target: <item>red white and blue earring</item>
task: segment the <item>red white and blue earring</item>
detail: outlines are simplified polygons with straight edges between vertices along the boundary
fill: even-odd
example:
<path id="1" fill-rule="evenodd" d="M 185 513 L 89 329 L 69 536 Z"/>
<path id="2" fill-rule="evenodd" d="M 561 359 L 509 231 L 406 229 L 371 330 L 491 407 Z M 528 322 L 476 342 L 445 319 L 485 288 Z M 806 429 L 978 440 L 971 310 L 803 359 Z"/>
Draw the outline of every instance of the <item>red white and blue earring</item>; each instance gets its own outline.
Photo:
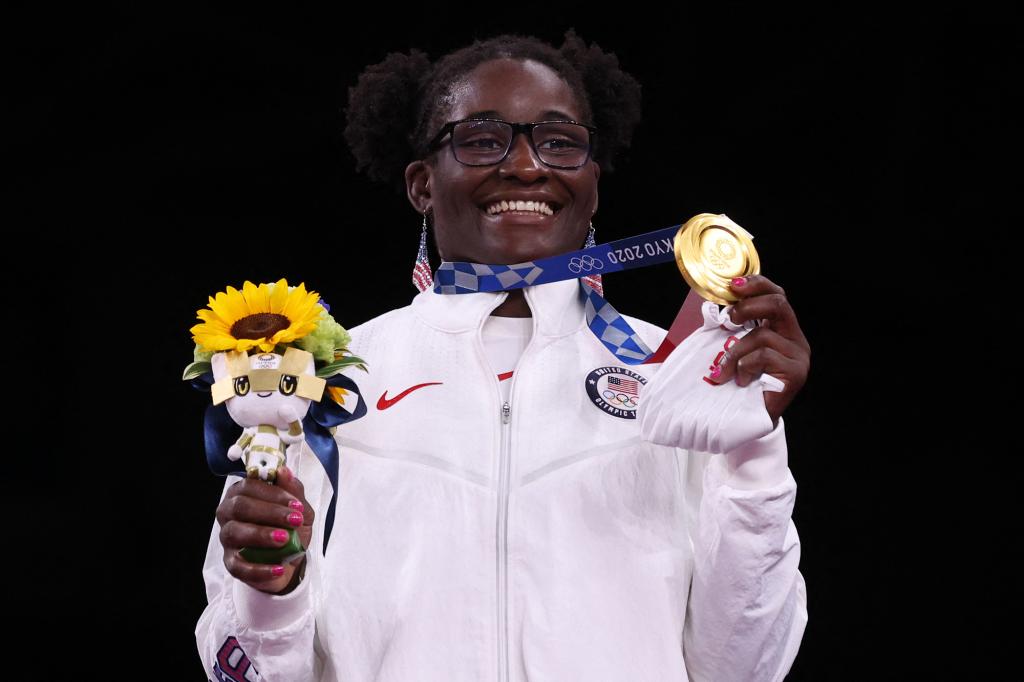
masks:
<path id="1" fill-rule="evenodd" d="M 418 253 L 414 266 L 412 274 L 412 281 L 414 285 L 421 293 L 429 289 L 433 288 L 433 278 L 427 250 L 427 212 L 425 211 L 423 215 L 423 221 Z"/>
<path id="2" fill-rule="evenodd" d="M 596 291 L 599 296 L 604 296 L 602 279 L 600 274 L 588 275 L 581 278 L 583 282 Z M 595 236 L 595 229 L 591 221 L 584 248 L 589 248 L 596 245 Z"/>

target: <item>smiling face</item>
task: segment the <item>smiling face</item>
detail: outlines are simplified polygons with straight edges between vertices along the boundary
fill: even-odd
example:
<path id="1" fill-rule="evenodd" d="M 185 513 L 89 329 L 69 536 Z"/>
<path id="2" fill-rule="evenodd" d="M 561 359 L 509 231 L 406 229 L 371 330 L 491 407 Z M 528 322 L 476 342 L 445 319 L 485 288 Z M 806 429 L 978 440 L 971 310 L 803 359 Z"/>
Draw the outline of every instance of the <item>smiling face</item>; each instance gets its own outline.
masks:
<path id="1" fill-rule="evenodd" d="M 516 135 L 506 158 L 499 164 L 475 167 L 463 165 L 453 157 L 449 135 L 442 141 L 443 146 L 423 161 L 412 162 L 405 171 L 409 197 L 420 212 L 431 208 L 438 250 L 446 261 L 467 261 L 488 264 L 512 264 L 568 252 L 581 247 L 598 203 L 599 165 L 591 159 L 579 169 L 566 170 L 548 167 L 538 160 L 525 134 Z M 453 99 L 443 121 L 451 121 L 475 116 L 518 122 L 568 119 L 587 124 L 569 86 L 551 68 L 533 61 L 502 59 L 482 63 L 453 88 Z M 493 215 L 487 209 L 503 199 L 544 200 L 555 214 L 503 212 Z"/>

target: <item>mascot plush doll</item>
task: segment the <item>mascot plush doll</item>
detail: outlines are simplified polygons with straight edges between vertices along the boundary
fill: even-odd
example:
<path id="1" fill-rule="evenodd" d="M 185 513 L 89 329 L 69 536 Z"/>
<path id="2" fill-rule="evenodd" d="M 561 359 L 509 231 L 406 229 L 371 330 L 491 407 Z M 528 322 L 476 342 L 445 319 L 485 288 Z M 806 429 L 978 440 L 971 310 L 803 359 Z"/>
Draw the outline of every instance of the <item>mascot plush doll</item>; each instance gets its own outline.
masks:
<path id="1" fill-rule="evenodd" d="M 281 467 L 298 455 L 304 440 L 322 463 L 336 492 L 338 452 L 333 433 L 337 425 L 363 416 L 367 410 L 354 381 L 340 373 L 351 365 L 366 371 L 365 362 L 346 351 L 351 336 L 330 316 L 329 307 L 316 292 L 307 292 L 303 284 L 291 288 L 283 278 L 274 284 L 245 282 L 241 291 L 231 287 L 209 299 L 209 307 L 196 312 L 202 323 L 193 327 L 194 359 L 182 376 L 198 390 L 210 391 L 212 402 L 205 416 L 204 429 L 207 460 L 212 470 L 219 475 L 243 475 L 273 484 Z M 294 528 L 286 545 L 278 549 L 248 548 L 241 553 L 249 562 L 266 563 L 293 560 L 304 552 Z M 335 500 L 333 496 L 325 521 L 325 550 L 333 522 Z M 345 409 L 347 396 L 355 404 L 352 410 Z"/>
<path id="2" fill-rule="evenodd" d="M 259 353 L 251 355 L 245 352 L 230 351 L 215 353 L 211 359 L 214 383 L 211 388 L 213 404 L 225 403 L 228 412 L 235 423 L 243 427 L 243 435 L 228 449 L 227 456 L 231 461 L 242 459 L 248 477 L 274 482 L 278 469 L 285 465 L 289 455 L 297 456 L 304 434 L 300 419 L 307 413 L 310 402 L 323 396 L 326 381 L 316 376 L 313 356 L 309 352 L 290 347 L 281 355 L 277 353 Z"/>

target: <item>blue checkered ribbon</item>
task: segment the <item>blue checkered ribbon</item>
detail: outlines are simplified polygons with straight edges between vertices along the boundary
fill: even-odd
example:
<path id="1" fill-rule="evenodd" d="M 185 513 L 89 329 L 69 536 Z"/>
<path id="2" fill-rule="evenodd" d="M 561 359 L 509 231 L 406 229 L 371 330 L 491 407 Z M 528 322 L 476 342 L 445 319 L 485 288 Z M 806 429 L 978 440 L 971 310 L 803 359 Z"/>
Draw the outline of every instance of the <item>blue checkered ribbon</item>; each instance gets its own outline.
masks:
<path id="1" fill-rule="evenodd" d="M 637 268 L 674 260 L 673 240 L 681 225 L 676 225 L 659 230 L 539 260 L 509 265 L 486 265 L 464 262 L 442 262 L 434 277 L 434 292 L 444 294 L 457 294 L 500 291 Z M 619 313 L 597 291 L 580 279 L 580 295 L 584 297 L 588 326 L 597 338 L 623 363 L 633 365 L 644 364 L 654 354 Z"/>

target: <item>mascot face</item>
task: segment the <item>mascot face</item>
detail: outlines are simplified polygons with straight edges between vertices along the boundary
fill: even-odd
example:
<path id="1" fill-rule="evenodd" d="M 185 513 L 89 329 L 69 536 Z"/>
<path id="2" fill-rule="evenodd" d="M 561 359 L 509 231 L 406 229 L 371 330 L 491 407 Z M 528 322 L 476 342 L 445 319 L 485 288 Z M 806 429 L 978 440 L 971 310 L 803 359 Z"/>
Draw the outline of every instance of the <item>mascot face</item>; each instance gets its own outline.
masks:
<path id="1" fill-rule="evenodd" d="M 213 394 L 214 404 L 226 401 L 227 410 L 234 421 L 241 426 L 273 425 L 280 429 L 288 429 L 287 414 L 300 419 L 306 414 L 311 400 L 318 399 L 323 393 L 324 380 L 316 377 L 313 356 L 308 352 L 290 347 L 283 356 L 276 353 L 257 353 L 250 356 L 243 352 L 222 352 L 214 354 L 211 360 L 214 379 Z"/>

